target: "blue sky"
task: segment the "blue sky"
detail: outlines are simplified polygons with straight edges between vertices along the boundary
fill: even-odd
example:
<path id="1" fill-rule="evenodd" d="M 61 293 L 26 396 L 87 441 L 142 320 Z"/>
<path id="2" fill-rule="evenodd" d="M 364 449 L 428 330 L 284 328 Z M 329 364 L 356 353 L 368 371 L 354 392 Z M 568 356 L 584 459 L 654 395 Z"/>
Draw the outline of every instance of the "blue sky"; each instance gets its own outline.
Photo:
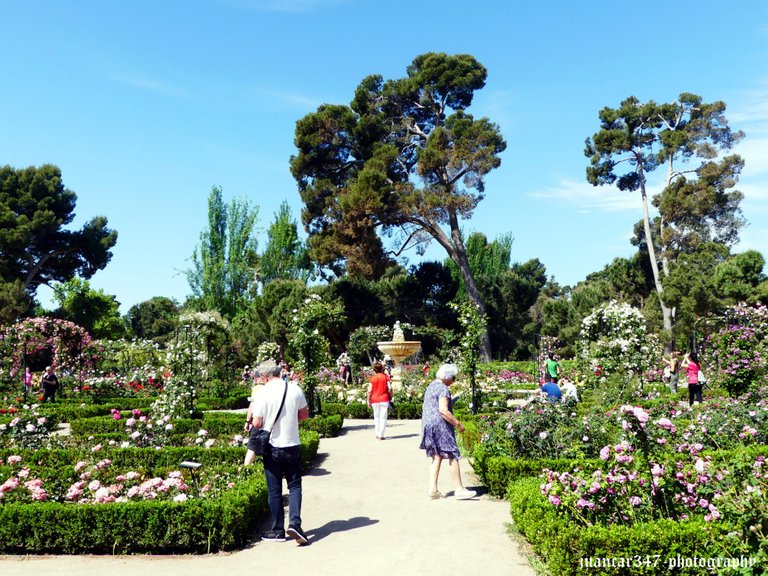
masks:
<path id="1" fill-rule="evenodd" d="M 483 231 L 490 239 L 511 232 L 513 262 L 538 257 L 559 283 L 574 284 L 619 256 L 631 255 L 630 234 L 641 213 L 639 196 L 585 183 L 584 140 L 598 129 L 597 112 L 633 94 L 642 100 L 669 101 L 683 91 L 700 94 L 706 101 L 725 100 L 732 127 L 747 132 L 738 149 L 747 162 L 738 188 L 746 195 L 742 206 L 749 223 L 736 250 L 753 249 L 768 253 L 768 3 L 756 0 L 735 3 L 650 0 L 641 4 L 610 1 L 369 2 L 361 0 L 187 0 L 76 1 L 11 0 L 4 3 L 0 53 L 3 62 L 0 95 L 0 163 L 20 167 L 52 163 L 61 167 L 65 184 L 78 194 L 76 226 L 101 213 L 120 234 L 111 263 L 91 279 L 92 285 L 118 297 L 122 310 L 158 294 L 183 300 L 189 292 L 183 273 L 206 222 L 206 200 L 213 184 L 223 186 L 225 200 L 241 196 L 260 206 L 263 248 L 266 230 L 282 200 L 287 199 L 298 219 L 301 201 L 288 167 L 296 121 L 323 103 L 348 103 L 361 79 L 371 73 L 400 78 L 414 57 L 423 52 L 471 53 L 488 68 L 488 80 L 469 112 L 497 121 L 508 144 L 500 167 L 487 178 L 486 197 L 464 229 Z M 435 245 L 426 256 L 442 260 L 445 256 Z"/>

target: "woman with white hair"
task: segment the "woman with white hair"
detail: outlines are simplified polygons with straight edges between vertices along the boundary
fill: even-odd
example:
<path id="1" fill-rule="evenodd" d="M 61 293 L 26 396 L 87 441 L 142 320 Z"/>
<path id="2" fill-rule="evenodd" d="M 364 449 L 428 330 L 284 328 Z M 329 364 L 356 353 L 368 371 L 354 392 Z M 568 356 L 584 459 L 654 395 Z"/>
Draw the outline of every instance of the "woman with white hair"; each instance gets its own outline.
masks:
<path id="1" fill-rule="evenodd" d="M 436 379 L 425 390 L 422 414 L 422 436 L 420 448 L 425 450 L 431 461 L 429 473 L 429 486 L 428 497 L 435 499 L 443 497 L 438 490 L 438 478 L 443 459 L 447 459 L 454 485 L 454 496 L 458 499 L 469 499 L 474 497 L 477 493 L 464 487 L 459 463 L 460 455 L 455 437 L 455 428 L 464 433 L 464 427 L 452 413 L 452 401 L 449 388 L 455 381 L 458 370 L 454 364 L 444 364 L 437 370 Z"/>

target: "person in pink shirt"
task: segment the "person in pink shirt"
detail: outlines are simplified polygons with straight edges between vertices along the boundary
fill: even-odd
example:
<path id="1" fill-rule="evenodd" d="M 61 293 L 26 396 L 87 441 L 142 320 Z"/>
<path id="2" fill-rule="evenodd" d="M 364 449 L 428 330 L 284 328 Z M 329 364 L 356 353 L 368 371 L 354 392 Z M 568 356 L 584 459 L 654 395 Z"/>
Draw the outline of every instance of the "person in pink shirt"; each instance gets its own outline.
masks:
<path id="1" fill-rule="evenodd" d="M 29 393 L 32 387 L 33 376 L 28 365 L 25 369 L 25 372 L 23 378 L 24 393 L 25 395 Z"/>
<path id="2" fill-rule="evenodd" d="M 688 381 L 689 401 L 689 405 L 693 407 L 694 401 L 701 403 L 703 400 L 702 392 L 703 388 L 703 384 L 699 382 L 699 376 L 701 368 L 698 358 L 696 354 L 690 355 L 686 353 L 680 365 L 686 370 Z"/>

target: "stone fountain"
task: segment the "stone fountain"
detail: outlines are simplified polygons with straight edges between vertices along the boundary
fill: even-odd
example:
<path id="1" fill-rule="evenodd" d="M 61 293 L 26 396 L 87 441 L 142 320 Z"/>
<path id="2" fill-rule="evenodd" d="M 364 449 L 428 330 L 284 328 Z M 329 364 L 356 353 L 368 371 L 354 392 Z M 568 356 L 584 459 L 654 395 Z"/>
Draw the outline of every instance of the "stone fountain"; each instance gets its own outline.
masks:
<path id="1" fill-rule="evenodd" d="M 391 358 L 393 363 L 391 378 L 393 390 L 396 391 L 400 389 L 402 384 L 402 377 L 400 364 L 404 359 L 409 357 L 419 351 L 421 346 L 420 341 L 406 341 L 399 321 L 395 321 L 393 339 L 390 341 L 383 341 L 377 342 L 377 346 L 380 351 Z"/>

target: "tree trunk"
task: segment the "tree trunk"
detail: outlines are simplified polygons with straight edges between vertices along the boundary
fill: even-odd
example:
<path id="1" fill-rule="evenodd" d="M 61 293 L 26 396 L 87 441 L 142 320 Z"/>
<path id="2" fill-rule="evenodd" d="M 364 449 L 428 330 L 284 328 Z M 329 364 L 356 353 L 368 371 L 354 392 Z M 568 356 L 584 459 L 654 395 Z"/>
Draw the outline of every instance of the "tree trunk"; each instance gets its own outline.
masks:
<path id="1" fill-rule="evenodd" d="M 449 250 L 449 255 L 457 266 L 461 274 L 470 302 L 477 306 L 480 314 L 485 317 L 486 311 L 484 303 L 479 291 L 470 267 L 466 249 L 462 240 L 457 218 L 455 212 L 450 212 L 451 240 L 451 244 L 452 250 Z M 482 361 L 489 362 L 492 360 L 490 340 L 487 327 L 481 336 L 480 345 L 480 357 Z"/>
<path id="2" fill-rule="evenodd" d="M 469 300 L 477 306 L 481 315 L 486 315 L 486 309 L 470 267 L 468 258 L 459 227 L 458 216 L 454 210 L 449 210 L 449 221 L 451 233 L 449 238 L 442 227 L 430 219 L 416 219 L 409 221 L 424 230 L 441 245 L 458 268 L 465 286 Z M 480 344 L 480 357 L 482 361 L 488 362 L 492 360 L 490 340 L 487 327 L 481 337 Z"/>
<path id="3" fill-rule="evenodd" d="M 663 295 L 663 285 L 661 281 L 655 247 L 651 229 L 647 195 L 645 185 L 645 178 L 641 163 L 637 163 L 641 181 L 640 189 L 642 201 L 644 231 L 646 238 L 646 242 L 655 286 L 659 300 L 663 318 L 663 326 L 665 330 L 671 332 L 672 328 L 672 309 L 664 304 L 662 297 Z"/>

